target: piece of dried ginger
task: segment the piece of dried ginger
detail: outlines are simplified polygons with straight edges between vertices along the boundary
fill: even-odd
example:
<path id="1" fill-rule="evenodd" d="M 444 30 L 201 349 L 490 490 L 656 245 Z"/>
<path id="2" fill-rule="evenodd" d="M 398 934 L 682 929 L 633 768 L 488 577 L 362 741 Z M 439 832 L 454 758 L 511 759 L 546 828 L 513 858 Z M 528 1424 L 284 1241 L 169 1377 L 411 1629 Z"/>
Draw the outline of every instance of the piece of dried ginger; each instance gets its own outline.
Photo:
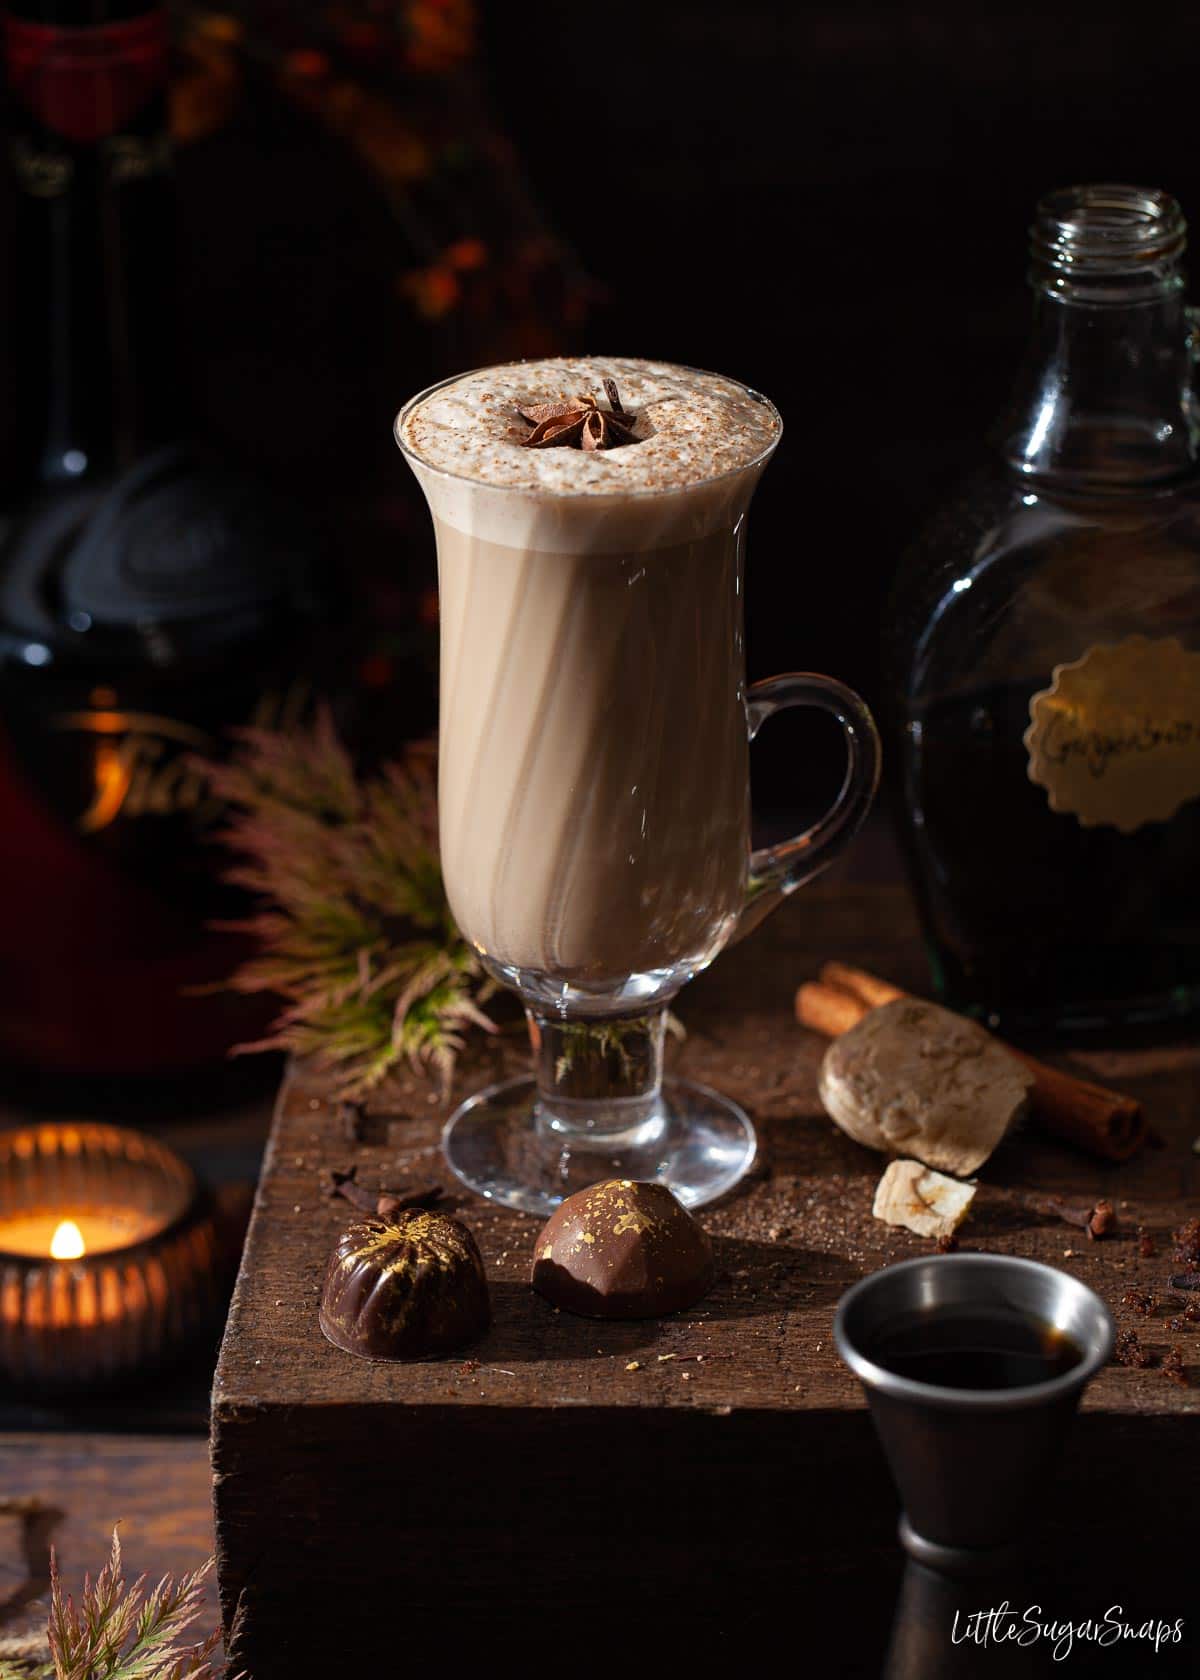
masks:
<path id="1" fill-rule="evenodd" d="M 934 1168 L 963 1178 L 979 1169 L 1026 1111 L 1033 1078 L 1028 1069 L 978 1025 L 932 1003 L 905 998 L 874 1009 L 827 1049 L 818 1080 L 821 1099 L 834 1122 L 855 1141 L 885 1154 L 917 1159 Z"/>

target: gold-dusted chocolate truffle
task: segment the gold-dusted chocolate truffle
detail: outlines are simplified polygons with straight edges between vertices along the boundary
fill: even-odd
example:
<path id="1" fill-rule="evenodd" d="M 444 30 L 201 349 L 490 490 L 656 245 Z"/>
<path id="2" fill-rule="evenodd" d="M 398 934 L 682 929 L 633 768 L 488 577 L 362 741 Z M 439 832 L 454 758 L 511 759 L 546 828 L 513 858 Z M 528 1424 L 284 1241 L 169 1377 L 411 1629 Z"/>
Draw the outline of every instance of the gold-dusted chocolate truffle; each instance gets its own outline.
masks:
<path id="1" fill-rule="evenodd" d="M 436 1211 L 404 1211 L 389 1219 L 367 1218 L 354 1221 L 339 1239 L 329 1263 L 319 1315 L 320 1328 L 329 1341 L 345 1351 L 373 1360 L 422 1360 L 457 1350 L 482 1336 L 490 1321 L 490 1303 L 484 1266 L 473 1235 L 462 1222 Z"/>
<path id="2" fill-rule="evenodd" d="M 616 1178 L 595 1185 L 564 1200 L 536 1238 L 531 1286 L 556 1306 L 578 1314 L 600 1318 L 631 1319 L 663 1316 L 695 1304 L 710 1290 L 714 1276 L 713 1248 L 707 1233 L 664 1185 Z"/>

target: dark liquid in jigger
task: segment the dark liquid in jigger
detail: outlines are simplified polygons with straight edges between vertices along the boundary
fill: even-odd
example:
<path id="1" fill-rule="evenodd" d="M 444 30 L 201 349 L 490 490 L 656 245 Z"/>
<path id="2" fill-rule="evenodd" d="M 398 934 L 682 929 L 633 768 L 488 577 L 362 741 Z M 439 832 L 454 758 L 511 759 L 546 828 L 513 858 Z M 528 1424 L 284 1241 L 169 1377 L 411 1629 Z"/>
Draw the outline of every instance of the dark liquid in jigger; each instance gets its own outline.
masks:
<path id="1" fill-rule="evenodd" d="M 1005 1390 L 1047 1382 L 1070 1372 L 1083 1358 L 1082 1349 L 1061 1330 L 1035 1318 L 1000 1310 L 989 1312 L 936 1311 L 901 1320 L 878 1335 L 867 1351 L 875 1363 L 900 1376 L 923 1383 L 967 1390 Z"/>

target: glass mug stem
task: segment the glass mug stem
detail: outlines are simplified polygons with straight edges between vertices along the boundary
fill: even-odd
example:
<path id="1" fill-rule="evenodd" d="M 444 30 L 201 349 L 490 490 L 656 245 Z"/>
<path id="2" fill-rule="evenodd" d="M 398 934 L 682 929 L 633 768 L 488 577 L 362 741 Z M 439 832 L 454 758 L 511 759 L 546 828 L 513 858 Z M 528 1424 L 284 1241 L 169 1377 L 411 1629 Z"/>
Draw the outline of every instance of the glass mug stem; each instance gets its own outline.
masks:
<path id="1" fill-rule="evenodd" d="M 618 1147 L 625 1141 L 648 1141 L 649 1129 L 661 1123 L 660 1105 L 666 1014 L 665 1006 L 642 1015 L 602 1021 L 567 1019 L 542 1009 L 526 1007 L 537 1090 L 536 1112 L 538 1129 L 565 1144 Z"/>

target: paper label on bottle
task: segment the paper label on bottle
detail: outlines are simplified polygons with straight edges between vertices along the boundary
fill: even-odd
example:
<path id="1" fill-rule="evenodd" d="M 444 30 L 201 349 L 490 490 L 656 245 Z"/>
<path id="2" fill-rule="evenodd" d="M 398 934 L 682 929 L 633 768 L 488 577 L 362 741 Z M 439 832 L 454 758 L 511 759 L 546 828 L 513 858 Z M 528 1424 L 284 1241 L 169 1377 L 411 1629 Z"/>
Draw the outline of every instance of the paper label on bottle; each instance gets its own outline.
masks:
<path id="1" fill-rule="evenodd" d="M 1148 823 L 1168 821 L 1184 803 L 1200 796 L 1200 652 L 1187 651 L 1177 639 L 1132 636 L 1119 643 L 1093 646 L 1079 660 L 1054 667 L 1051 686 L 1031 696 L 1030 725 L 1025 734 L 1030 780 L 1046 789 L 1051 810 L 1073 816 L 1085 827 L 1108 825 L 1128 834 Z"/>

